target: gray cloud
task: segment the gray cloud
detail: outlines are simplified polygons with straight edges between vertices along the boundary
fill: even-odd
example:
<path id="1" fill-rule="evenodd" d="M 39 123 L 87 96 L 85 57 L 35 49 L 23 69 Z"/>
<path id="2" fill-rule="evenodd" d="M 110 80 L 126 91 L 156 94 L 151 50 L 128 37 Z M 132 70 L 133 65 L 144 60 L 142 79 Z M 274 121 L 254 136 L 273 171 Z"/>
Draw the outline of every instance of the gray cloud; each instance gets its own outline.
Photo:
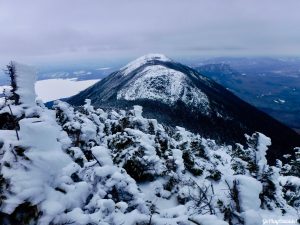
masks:
<path id="1" fill-rule="evenodd" d="M 158 52 L 167 54 L 171 57 L 196 56 L 245 55 L 298 55 L 300 51 L 300 31 L 299 27 L 300 17 L 300 1 L 296 0 L 190 0 L 186 1 L 174 0 L 91 0 L 87 1 L 81 0 L 25 0 L 12 0 L 6 1 L 0 0 L 0 63 L 14 59 L 34 64 L 39 62 L 88 59 L 114 59 L 128 57 L 135 57 L 150 52 Z"/>

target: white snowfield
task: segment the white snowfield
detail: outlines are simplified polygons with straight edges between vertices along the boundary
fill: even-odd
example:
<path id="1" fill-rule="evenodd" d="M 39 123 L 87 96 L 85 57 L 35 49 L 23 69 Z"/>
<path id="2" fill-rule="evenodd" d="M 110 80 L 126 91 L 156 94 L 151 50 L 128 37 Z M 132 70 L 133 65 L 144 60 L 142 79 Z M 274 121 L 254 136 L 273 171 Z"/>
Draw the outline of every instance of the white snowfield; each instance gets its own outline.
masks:
<path id="1" fill-rule="evenodd" d="M 36 97 L 44 102 L 52 101 L 55 100 L 69 97 L 77 94 L 81 91 L 91 86 L 99 81 L 100 81 L 100 79 L 88 80 L 79 81 L 75 79 L 49 79 L 45 80 L 40 80 L 35 83 L 35 85 Z M 8 88 L 8 86 L 0 86 L 0 93 L 2 93 L 5 88 Z M 32 100 L 33 96 L 31 96 Z"/>
<path id="2" fill-rule="evenodd" d="M 78 81 L 75 79 L 49 79 L 47 80 L 41 80 L 36 82 L 35 87 L 36 92 L 38 97 L 39 98 L 46 102 L 63 98 L 69 97 L 79 93 L 81 91 L 98 82 L 101 79 L 88 80 Z"/>

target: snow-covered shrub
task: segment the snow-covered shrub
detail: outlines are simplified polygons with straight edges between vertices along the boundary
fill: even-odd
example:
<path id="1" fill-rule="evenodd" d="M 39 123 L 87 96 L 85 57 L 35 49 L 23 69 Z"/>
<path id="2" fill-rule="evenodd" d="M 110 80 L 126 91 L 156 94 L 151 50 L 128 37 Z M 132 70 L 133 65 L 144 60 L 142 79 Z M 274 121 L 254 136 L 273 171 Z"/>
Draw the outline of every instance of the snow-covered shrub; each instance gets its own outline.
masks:
<path id="1" fill-rule="evenodd" d="M 284 164 L 282 168 L 282 174 L 286 175 L 287 177 L 288 175 L 295 176 L 299 176 L 300 172 L 300 148 L 298 147 L 294 149 L 295 153 L 295 158 L 289 157 L 289 159 L 288 163 Z"/>
<path id="2" fill-rule="evenodd" d="M 189 172 L 196 176 L 199 176 L 203 174 L 203 169 L 199 168 L 199 167 L 197 168 L 195 164 L 195 161 L 191 153 L 187 150 L 185 150 L 184 152 L 183 150 L 182 156 L 185 167 Z"/>
<path id="3" fill-rule="evenodd" d="M 236 174 L 248 174 L 258 179 L 268 168 L 266 157 L 266 152 L 268 149 L 268 147 L 271 143 L 270 139 L 264 135 L 260 133 L 256 132 L 250 136 L 245 134 L 247 141 L 247 148 L 245 148 L 240 144 L 236 144 L 233 149 L 231 154 L 232 156 L 232 168 Z"/>
<path id="4" fill-rule="evenodd" d="M 6 66 L 6 72 L 10 78 L 10 83 L 11 89 L 9 94 L 9 92 L 5 92 L 6 97 L 14 102 L 14 104 L 18 105 L 19 103 L 20 96 L 16 93 L 17 88 L 16 75 L 17 77 L 15 63 L 11 62 Z"/>
<path id="5" fill-rule="evenodd" d="M 219 181 L 221 179 L 222 175 L 220 171 L 216 169 L 212 169 L 214 170 L 209 170 L 207 171 L 211 174 L 206 177 L 206 178 L 211 179 L 215 181 Z"/>
<path id="6" fill-rule="evenodd" d="M 295 208 L 300 212 L 300 180 L 298 177 L 294 177 L 290 176 L 289 177 L 285 177 L 282 181 L 281 184 L 283 188 L 283 192 L 284 198 L 290 206 L 294 207 Z"/>

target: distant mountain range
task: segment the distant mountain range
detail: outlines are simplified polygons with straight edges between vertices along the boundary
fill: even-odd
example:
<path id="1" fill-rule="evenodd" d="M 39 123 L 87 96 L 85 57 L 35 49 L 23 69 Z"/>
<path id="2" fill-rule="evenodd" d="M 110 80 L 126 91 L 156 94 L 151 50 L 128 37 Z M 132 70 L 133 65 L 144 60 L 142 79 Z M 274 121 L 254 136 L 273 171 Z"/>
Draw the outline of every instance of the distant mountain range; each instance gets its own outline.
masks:
<path id="1" fill-rule="evenodd" d="M 272 139 L 272 145 L 270 149 L 268 157 L 270 161 L 274 163 L 277 158 L 283 159 L 282 155 L 291 153 L 292 148 L 296 146 L 300 146 L 300 140 L 299 135 L 289 128 L 242 100 L 222 86 L 206 76 L 187 66 L 173 61 L 165 56 L 153 54 L 141 57 L 115 72 L 94 85 L 67 100 L 70 104 L 79 106 L 84 104 L 85 99 L 90 99 L 94 106 L 103 108 L 124 109 L 130 108 L 134 105 L 140 105 L 144 107 L 143 115 L 149 118 L 156 118 L 160 122 L 171 129 L 178 125 L 199 133 L 205 137 L 212 138 L 221 143 L 233 143 L 238 142 L 243 143 L 245 133 L 251 133 L 258 131 L 263 133 Z M 229 66 L 224 65 L 219 65 L 218 67 L 234 76 Z M 211 71 L 211 66 L 206 66 L 206 71 Z"/>
<path id="2" fill-rule="evenodd" d="M 299 115 L 300 111 L 300 60 L 294 59 L 285 60 L 264 58 L 217 58 L 217 59 L 205 61 L 200 65 L 196 65 L 194 68 L 200 73 L 211 78 L 220 84 L 224 86 L 241 98 L 246 101 L 267 113 L 278 120 L 295 129 L 300 128 L 300 119 Z"/>

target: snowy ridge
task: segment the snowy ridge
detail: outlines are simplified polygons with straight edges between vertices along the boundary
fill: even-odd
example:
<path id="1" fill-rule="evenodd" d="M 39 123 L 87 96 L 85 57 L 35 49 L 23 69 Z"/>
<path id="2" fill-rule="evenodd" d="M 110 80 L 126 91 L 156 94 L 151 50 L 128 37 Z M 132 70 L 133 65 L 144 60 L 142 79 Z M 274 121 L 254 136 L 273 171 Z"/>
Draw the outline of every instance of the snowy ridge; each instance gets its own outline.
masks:
<path id="1" fill-rule="evenodd" d="M 160 65 L 149 65 L 142 71 L 138 74 L 136 79 L 120 90 L 117 95 L 117 98 L 120 99 L 130 100 L 145 99 L 156 100 L 172 105 L 180 100 L 186 104 L 192 106 L 200 108 L 204 112 L 209 112 L 209 101 L 207 96 L 197 88 L 192 86 L 189 81 L 186 75 L 178 71 L 171 69 L 165 67 Z"/>
<path id="2" fill-rule="evenodd" d="M 164 62 L 173 61 L 164 55 L 162 54 L 147 54 L 131 62 L 122 68 L 121 69 L 123 72 L 123 76 L 125 76 L 132 72 L 143 65 L 154 60 L 158 60 Z"/>

